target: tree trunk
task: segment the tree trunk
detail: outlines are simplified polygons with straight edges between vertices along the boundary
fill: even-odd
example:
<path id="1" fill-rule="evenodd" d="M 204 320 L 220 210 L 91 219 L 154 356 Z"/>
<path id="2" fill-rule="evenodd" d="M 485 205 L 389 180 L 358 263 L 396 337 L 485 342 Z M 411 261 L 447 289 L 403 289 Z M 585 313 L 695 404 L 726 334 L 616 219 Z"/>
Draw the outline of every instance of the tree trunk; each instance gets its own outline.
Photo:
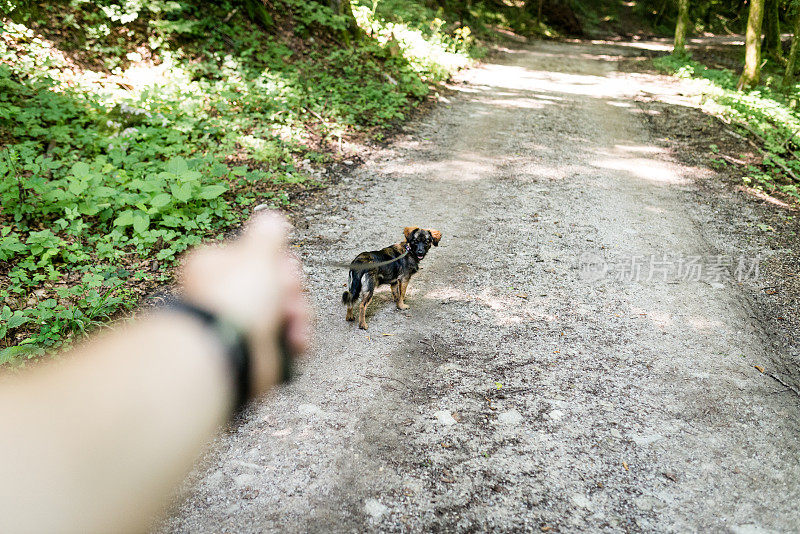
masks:
<path id="1" fill-rule="evenodd" d="M 243 3 L 250 19 L 266 29 L 270 29 L 274 24 L 273 18 L 266 9 L 263 0 L 244 0 Z"/>
<path id="2" fill-rule="evenodd" d="M 686 55 L 685 45 L 688 23 L 688 8 L 689 0 L 678 0 L 678 16 L 676 24 L 674 43 L 673 55 Z"/>
<path id="3" fill-rule="evenodd" d="M 748 88 L 758 84 L 760 79 L 761 47 L 761 34 L 765 0 L 751 0 L 749 11 L 745 41 L 745 62 L 743 72 L 736 87 L 740 90 Z"/>
<path id="4" fill-rule="evenodd" d="M 798 47 L 800 46 L 800 4 L 796 8 L 793 31 L 792 41 L 782 85 L 785 87 L 789 85 L 794 79 L 794 74 L 796 59 L 798 51 Z"/>
<path id="5" fill-rule="evenodd" d="M 343 42 L 348 45 L 354 40 L 357 40 L 361 38 L 361 30 L 356 21 L 352 11 L 352 7 L 349 0 L 328 0 L 330 6 L 334 12 L 345 17 L 347 26 L 341 35 Z"/>
<path id="6" fill-rule="evenodd" d="M 766 0 L 764 19 L 764 40 L 763 45 L 764 51 L 764 55 L 768 55 L 776 59 L 782 58 L 782 53 L 780 31 L 779 8 L 780 4 L 780 0 Z"/>

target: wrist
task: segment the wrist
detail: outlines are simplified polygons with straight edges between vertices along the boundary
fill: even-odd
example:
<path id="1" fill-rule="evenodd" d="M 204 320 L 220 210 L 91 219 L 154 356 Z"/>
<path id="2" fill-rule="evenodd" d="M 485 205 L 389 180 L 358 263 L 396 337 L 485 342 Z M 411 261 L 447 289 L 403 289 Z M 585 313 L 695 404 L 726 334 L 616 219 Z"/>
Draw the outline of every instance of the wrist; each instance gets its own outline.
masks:
<path id="1" fill-rule="evenodd" d="M 204 308 L 178 298 L 172 298 L 163 307 L 170 312 L 190 318 L 200 325 L 207 334 L 214 339 L 225 362 L 226 371 L 231 381 L 234 403 L 234 413 L 238 413 L 245 407 L 251 396 L 253 390 L 252 379 L 252 371 L 253 363 L 249 341 L 243 330 L 224 318 Z"/>

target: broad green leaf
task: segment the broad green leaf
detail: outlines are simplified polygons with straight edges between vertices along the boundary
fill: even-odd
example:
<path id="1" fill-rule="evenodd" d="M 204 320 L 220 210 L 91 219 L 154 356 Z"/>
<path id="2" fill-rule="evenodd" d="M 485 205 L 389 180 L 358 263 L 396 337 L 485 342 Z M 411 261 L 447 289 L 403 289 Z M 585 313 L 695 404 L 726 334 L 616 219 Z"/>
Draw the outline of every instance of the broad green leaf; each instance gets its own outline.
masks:
<path id="1" fill-rule="evenodd" d="M 88 185 L 86 182 L 82 181 L 75 180 L 70 183 L 68 190 L 75 195 L 80 195 L 86 190 Z"/>
<path id="2" fill-rule="evenodd" d="M 225 193 L 228 189 L 227 185 L 218 184 L 216 185 L 204 186 L 201 191 L 199 196 L 204 199 L 212 199 L 217 197 Z"/>
<path id="3" fill-rule="evenodd" d="M 179 181 L 184 182 L 189 182 L 198 180 L 202 176 L 200 172 L 194 171 L 187 171 L 178 176 Z"/>
<path id="4" fill-rule="evenodd" d="M 30 351 L 30 347 L 27 347 L 23 345 L 19 345 L 17 346 L 13 346 L 0 350 L 0 364 L 6 363 L 10 361 L 16 357 Z"/>
<path id="5" fill-rule="evenodd" d="M 32 320 L 28 317 L 26 317 L 21 313 L 15 313 L 8 321 L 8 328 L 12 329 L 20 326 Z"/>
<path id="6" fill-rule="evenodd" d="M 115 196 L 117 194 L 117 190 L 113 188 L 105 186 L 100 186 L 92 189 L 92 193 L 96 196 L 104 198 L 111 197 Z"/>
<path id="7" fill-rule="evenodd" d="M 161 193 L 152 198 L 150 202 L 154 208 L 160 208 L 166 206 L 171 201 L 172 197 L 167 193 Z"/>
<path id="8" fill-rule="evenodd" d="M 89 216 L 93 216 L 97 214 L 100 210 L 100 206 L 93 201 L 85 202 L 85 203 L 81 204 L 80 208 L 80 212 L 85 215 Z"/>
<path id="9" fill-rule="evenodd" d="M 150 219 L 148 215 L 141 212 L 136 212 L 133 217 L 133 227 L 136 232 L 141 234 L 148 230 L 150 223 Z"/>
<path id="10" fill-rule="evenodd" d="M 183 174 L 188 171 L 188 166 L 185 160 L 181 157 L 177 157 L 169 160 L 166 166 L 166 170 L 171 173 L 179 176 Z"/>
<path id="11" fill-rule="evenodd" d="M 188 202 L 192 195 L 192 184 L 188 183 L 178 185 L 173 185 L 171 188 L 172 194 L 174 198 L 181 202 Z"/>
<path id="12" fill-rule="evenodd" d="M 89 175 L 91 168 L 87 163 L 83 162 L 76 162 L 71 169 L 71 174 L 78 178 L 83 178 Z"/>
<path id="13" fill-rule="evenodd" d="M 134 223 L 134 210 L 127 210 L 123 212 L 115 219 L 114 224 L 116 226 L 128 226 Z"/>
<path id="14" fill-rule="evenodd" d="M 161 221 L 161 226 L 172 227 L 177 227 L 182 224 L 182 220 L 178 217 L 171 215 L 165 215 Z"/>

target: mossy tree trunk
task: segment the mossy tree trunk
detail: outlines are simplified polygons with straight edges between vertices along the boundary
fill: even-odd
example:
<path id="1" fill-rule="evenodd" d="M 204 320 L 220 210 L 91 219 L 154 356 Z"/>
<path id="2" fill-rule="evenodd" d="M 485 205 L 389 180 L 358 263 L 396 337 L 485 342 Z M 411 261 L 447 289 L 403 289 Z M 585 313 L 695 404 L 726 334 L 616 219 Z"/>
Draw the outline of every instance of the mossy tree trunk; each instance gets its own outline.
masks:
<path id="1" fill-rule="evenodd" d="M 243 3 L 248 16 L 252 20 L 261 26 L 265 29 L 269 29 L 273 26 L 274 22 L 272 17 L 267 10 L 263 0 L 243 0 Z"/>
<path id="2" fill-rule="evenodd" d="M 352 42 L 360 39 L 362 32 L 355 19 L 350 1 L 351 0 L 328 0 L 328 4 L 332 8 L 334 12 L 344 17 L 346 22 L 346 29 L 342 31 L 341 36 L 344 43 L 348 45 Z"/>
<path id="3" fill-rule="evenodd" d="M 782 53 L 780 31 L 780 19 L 779 14 L 780 0 L 766 0 L 764 19 L 764 34 L 763 50 L 764 54 L 776 59 L 781 59 Z"/>
<path id="4" fill-rule="evenodd" d="M 678 16 L 676 24 L 673 55 L 685 55 L 686 53 L 685 47 L 686 37 L 689 19 L 688 16 L 689 0 L 678 0 Z"/>
<path id="5" fill-rule="evenodd" d="M 745 62 L 743 72 L 739 80 L 737 87 L 739 90 L 749 88 L 758 84 L 760 77 L 761 49 L 761 38 L 764 9 L 765 0 L 751 0 L 749 11 L 745 41 Z"/>
<path id="6" fill-rule="evenodd" d="M 800 2 L 795 2 L 795 10 L 792 41 L 783 81 L 783 87 L 790 85 L 794 79 L 794 74 L 797 55 L 800 44 Z"/>

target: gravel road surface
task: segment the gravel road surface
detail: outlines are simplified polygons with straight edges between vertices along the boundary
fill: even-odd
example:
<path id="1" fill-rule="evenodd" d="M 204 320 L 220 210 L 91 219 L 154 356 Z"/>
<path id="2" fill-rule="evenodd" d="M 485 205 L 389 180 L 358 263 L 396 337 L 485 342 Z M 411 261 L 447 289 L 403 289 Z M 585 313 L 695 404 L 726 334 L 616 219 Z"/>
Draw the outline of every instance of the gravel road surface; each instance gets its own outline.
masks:
<path id="1" fill-rule="evenodd" d="M 387 148 L 377 151 L 302 215 L 308 225 L 295 236 L 318 317 L 314 350 L 297 381 L 254 409 L 236 430 L 220 437 L 199 471 L 186 483 L 185 499 L 157 529 L 164 532 L 463 532 L 470 531 L 523 532 L 629 531 L 762 533 L 800 531 L 800 423 L 797 398 L 754 368 L 775 358 L 736 279 L 756 276 L 750 257 L 720 259 L 720 243 L 730 242 L 712 214 L 698 208 L 696 179 L 711 172 L 674 162 L 649 136 L 643 110 L 635 104 L 635 95 L 666 90 L 643 77 L 617 72 L 615 60 L 625 49 L 591 44 L 539 43 L 506 51 L 496 59 L 461 74 L 451 95 Z M 378 290 L 368 313 L 368 332 L 346 321 L 340 300 L 347 272 L 327 265 L 399 241 L 407 224 L 438 229 L 444 234 L 440 246 L 432 249 L 408 288 L 408 311 L 395 310 L 388 287 Z"/>

